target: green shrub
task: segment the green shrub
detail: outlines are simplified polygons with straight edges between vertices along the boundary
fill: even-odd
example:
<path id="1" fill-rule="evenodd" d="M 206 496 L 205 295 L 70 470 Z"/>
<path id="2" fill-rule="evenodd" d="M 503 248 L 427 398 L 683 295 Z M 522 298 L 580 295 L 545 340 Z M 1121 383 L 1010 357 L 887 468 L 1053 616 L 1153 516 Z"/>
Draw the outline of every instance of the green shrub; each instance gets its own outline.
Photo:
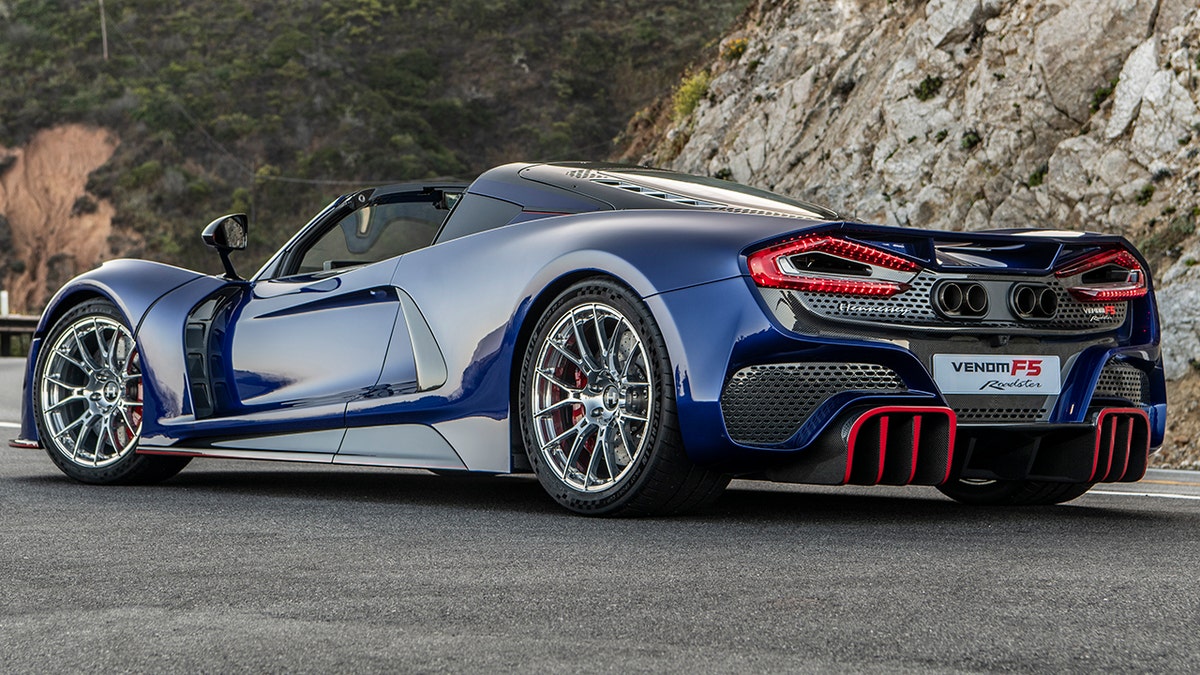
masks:
<path id="1" fill-rule="evenodd" d="M 1147 183 L 1138 193 L 1136 199 L 1137 204 L 1141 206 L 1147 205 L 1151 201 L 1156 190 L 1153 184 Z"/>
<path id="2" fill-rule="evenodd" d="M 689 117 L 693 113 L 707 93 L 711 80 L 711 74 L 706 70 L 701 70 L 685 78 L 675 93 L 673 103 L 674 121 L 678 123 Z"/>
<path id="3" fill-rule="evenodd" d="M 1160 258 L 1169 255 L 1196 232 L 1196 216 L 1189 213 L 1175 217 L 1165 227 L 1155 228 L 1147 235 L 1138 240 L 1137 246 L 1149 259 Z"/>
<path id="4" fill-rule="evenodd" d="M 1029 187 L 1037 187 L 1043 184 L 1046 175 L 1048 171 L 1048 164 L 1044 163 L 1029 175 L 1028 183 Z"/>
<path id="5" fill-rule="evenodd" d="M 130 170 L 121 177 L 119 184 L 125 188 L 138 188 L 150 185 L 160 179 L 164 171 L 162 164 L 156 160 L 149 160 Z"/>
<path id="6" fill-rule="evenodd" d="M 927 101 L 937 96 L 943 84 L 943 78 L 935 76 L 928 76 L 912 90 L 914 96 L 921 101 Z"/>
<path id="7" fill-rule="evenodd" d="M 748 38 L 737 38 L 727 43 L 722 49 L 721 56 L 725 61 L 735 61 L 741 57 L 746 51 L 748 46 Z"/>

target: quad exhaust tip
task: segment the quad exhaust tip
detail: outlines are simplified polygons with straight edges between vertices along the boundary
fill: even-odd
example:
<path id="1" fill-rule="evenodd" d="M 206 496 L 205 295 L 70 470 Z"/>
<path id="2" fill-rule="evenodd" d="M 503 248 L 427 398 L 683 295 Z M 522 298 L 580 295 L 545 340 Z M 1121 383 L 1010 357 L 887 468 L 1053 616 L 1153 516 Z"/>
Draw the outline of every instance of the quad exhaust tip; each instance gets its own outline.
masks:
<path id="1" fill-rule="evenodd" d="M 1058 307 L 1058 297 L 1056 292 L 1048 286 L 1037 284 L 1019 284 L 1014 286 L 1010 296 L 1011 309 L 1019 318 L 1026 319 L 1043 320 L 1052 318 L 1056 315 Z"/>
<path id="2" fill-rule="evenodd" d="M 988 297 L 986 289 L 981 284 L 974 282 L 966 282 L 951 281 L 940 284 L 937 288 L 935 294 L 935 303 L 937 310 L 947 317 L 958 318 L 976 318 L 984 316 L 987 312 L 988 306 Z"/>

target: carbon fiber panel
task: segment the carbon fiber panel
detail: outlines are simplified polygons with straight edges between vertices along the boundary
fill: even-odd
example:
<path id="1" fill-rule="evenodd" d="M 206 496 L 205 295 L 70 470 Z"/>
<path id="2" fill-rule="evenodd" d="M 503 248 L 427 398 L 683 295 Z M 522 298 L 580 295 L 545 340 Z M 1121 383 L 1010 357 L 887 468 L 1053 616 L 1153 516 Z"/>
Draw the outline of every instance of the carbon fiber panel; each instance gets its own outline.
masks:
<path id="1" fill-rule="evenodd" d="M 961 395 L 957 396 L 946 396 L 947 403 L 955 410 L 959 424 L 986 423 L 1019 424 L 1048 421 L 1051 408 L 1045 405 L 1046 401 L 1055 397 L 1031 397 L 1036 400 L 1030 403 L 1034 407 L 1014 407 L 1026 403 L 1011 401 L 1015 397 Z"/>

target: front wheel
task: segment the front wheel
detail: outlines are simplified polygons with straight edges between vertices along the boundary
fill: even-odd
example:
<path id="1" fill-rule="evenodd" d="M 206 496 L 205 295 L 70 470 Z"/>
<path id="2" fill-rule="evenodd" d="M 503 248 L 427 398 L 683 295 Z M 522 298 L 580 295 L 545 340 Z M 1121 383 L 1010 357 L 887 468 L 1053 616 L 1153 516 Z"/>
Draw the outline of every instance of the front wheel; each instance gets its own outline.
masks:
<path id="1" fill-rule="evenodd" d="M 937 487 L 939 491 L 951 498 L 962 503 L 978 505 L 1016 506 L 1049 505 L 1067 502 L 1084 494 L 1092 487 L 1093 483 L 1063 483 L 1039 481 L 1004 480 L 982 480 L 960 479 Z"/>
<path id="2" fill-rule="evenodd" d="M 609 280 L 593 279 L 574 285 L 556 298 L 535 328 L 526 349 L 521 370 L 517 407 L 526 451 L 540 483 L 557 502 L 574 512 L 593 515 L 653 515 L 690 511 L 717 498 L 730 477 L 695 465 L 684 453 L 676 416 L 673 375 L 663 338 L 648 309 L 627 289 Z"/>
<path id="3" fill-rule="evenodd" d="M 106 300 L 91 300 L 76 306 L 55 323 L 46 340 L 35 371 L 33 404 L 39 438 L 53 462 L 68 476 L 87 483 L 149 483 L 163 480 L 175 474 L 187 464 L 188 458 L 137 455 L 136 450 L 142 427 L 143 388 L 140 358 L 133 336 L 116 306 Z"/>

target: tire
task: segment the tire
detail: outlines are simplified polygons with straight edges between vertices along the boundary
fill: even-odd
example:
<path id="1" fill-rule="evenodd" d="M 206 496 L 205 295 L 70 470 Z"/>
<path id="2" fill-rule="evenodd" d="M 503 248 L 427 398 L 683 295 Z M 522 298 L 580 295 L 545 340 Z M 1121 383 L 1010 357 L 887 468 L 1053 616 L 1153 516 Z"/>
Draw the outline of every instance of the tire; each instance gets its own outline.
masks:
<path id="1" fill-rule="evenodd" d="M 1022 506 L 1059 504 L 1072 500 L 1086 493 L 1094 484 L 1090 483 L 1066 483 L 1035 481 L 972 481 L 960 479 L 937 487 L 940 491 L 952 499 L 966 504 L 992 506 Z"/>
<path id="2" fill-rule="evenodd" d="M 662 335 L 648 309 L 631 291 L 607 279 L 591 279 L 573 285 L 557 297 L 538 322 L 526 347 L 521 369 L 517 406 L 522 437 L 532 468 L 547 493 L 561 505 L 579 514 L 611 516 L 663 515 L 692 511 L 718 498 L 730 477 L 695 465 L 685 454 L 678 426 L 674 396 L 673 372 Z"/>
<path id="3" fill-rule="evenodd" d="M 178 473 L 191 458 L 139 455 L 136 450 L 142 427 L 142 380 L 140 360 L 134 339 L 120 311 L 111 302 L 96 299 L 87 301 L 71 309 L 55 323 L 43 344 L 35 371 L 33 398 L 34 413 L 39 437 L 51 460 L 67 475 L 81 482 L 93 484 L 146 484 L 162 481 Z"/>

